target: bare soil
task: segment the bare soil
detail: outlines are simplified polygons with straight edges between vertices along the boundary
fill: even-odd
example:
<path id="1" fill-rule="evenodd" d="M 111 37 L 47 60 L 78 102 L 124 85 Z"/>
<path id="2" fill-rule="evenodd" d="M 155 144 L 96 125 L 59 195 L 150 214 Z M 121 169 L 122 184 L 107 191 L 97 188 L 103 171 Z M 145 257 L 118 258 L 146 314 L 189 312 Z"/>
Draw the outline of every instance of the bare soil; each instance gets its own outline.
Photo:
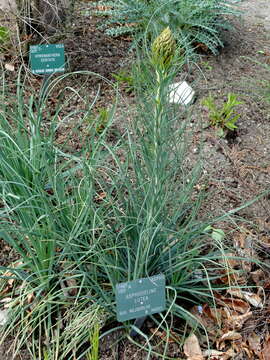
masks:
<path id="1" fill-rule="evenodd" d="M 203 54 L 198 66 L 191 67 L 185 74 L 180 74 L 178 78 L 184 78 L 192 85 L 196 92 L 196 100 L 191 107 L 190 127 L 194 130 L 190 155 L 191 162 L 196 160 L 201 140 L 203 138 L 204 177 L 200 185 L 207 187 L 209 201 L 204 206 L 204 212 L 219 214 L 238 207 L 270 188 L 270 104 L 266 100 L 261 80 L 267 80 L 270 85 L 270 73 L 257 63 L 270 64 L 270 0 L 246 0 L 239 5 L 243 12 L 242 18 L 234 20 L 235 31 L 223 33 L 225 45 L 218 56 Z M 132 53 L 128 52 L 130 44 L 127 38 L 113 39 L 103 34 L 96 26 L 97 19 L 91 16 L 82 16 L 88 3 L 81 3 L 77 10 L 77 15 L 68 36 L 63 36 L 60 41 L 64 42 L 69 61 L 70 71 L 86 70 L 95 72 L 114 82 L 112 74 L 127 66 L 132 60 Z M 244 233 L 248 233 L 251 239 L 252 254 L 270 265 L 269 257 L 270 241 L 270 196 L 265 196 L 237 213 L 244 219 L 233 230 L 232 242 Z M 225 138 L 218 137 L 215 130 L 208 126 L 209 121 L 207 109 L 201 105 L 201 100 L 211 93 L 221 106 L 226 100 L 228 92 L 236 93 L 243 104 L 236 109 L 241 115 L 237 123 L 238 128 L 233 135 Z M 116 347 L 112 346 L 113 338 L 107 339 L 101 343 L 100 359 L 144 359 L 147 355 L 128 343 L 120 343 Z M 97 107 L 113 103 L 113 92 L 110 86 L 94 76 L 88 78 L 84 85 L 85 93 L 94 95 L 101 85 L 100 98 Z M 126 93 L 123 85 L 122 98 L 117 112 L 118 118 L 115 125 L 121 133 L 125 125 L 127 111 L 131 109 L 134 98 Z M 262 330 L 265 334 L 270 331 L 267 319 L 270 315 L 268 311 L 255 312 L 252 321 L 241 331 L 247 335 L 257 326 L 264 325 Z M 3 65 L 10 63 L 15 64 L 15 71 L 8 74 L 10 86 L 14 86 L 17 70 L 21 62 L 20 58 L 15 58 L 13 53 L 6 52 L 0 59 Z M 0 265 L 7 265 L 16 258 L 16 254 L 11 251 L 4 242 L 0 241 L 1 254 Z M 6 353 L 12 339 L 0 348 L 0 360 L 8 360 L 12 358 Z M 181 356 L 177 347 L 171 345 L 170 356 L 177 359 Z M 237 355 L 237 359 L 249 359 L 245 350 Z M 40 87 L 41 81 L 37 79 L 31 79 L 33 86 Z M 30 360 L 25 352 L 15 359 Z M 265 288 L 266 298 L 269 302 L 269 290 Z M 265 252 L 257 251 L 259 245 Z M 270 276 L 265 269 L 265 279 Z M 268 88 L 268 94 L 270 102 L 270 88 Z M 79 87 L 82 80 L 78 77 Z M 237 251 L 237 242 L 234 243 Z"/>

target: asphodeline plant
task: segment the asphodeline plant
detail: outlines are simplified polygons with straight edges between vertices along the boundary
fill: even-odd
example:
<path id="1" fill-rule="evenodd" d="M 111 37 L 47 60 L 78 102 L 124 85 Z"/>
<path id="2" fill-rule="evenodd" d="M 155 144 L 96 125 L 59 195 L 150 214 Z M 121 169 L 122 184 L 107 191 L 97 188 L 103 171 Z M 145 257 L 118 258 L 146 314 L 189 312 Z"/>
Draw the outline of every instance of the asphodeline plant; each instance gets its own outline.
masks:
<path id="1" fill-rule="evenodd" d="M 89 341 L 89 331 L 103 316 L 91 297 L 85 297 L 90 290 L 85 287 L 85 278 L 84 255 L 91 254 L 94 263 L 95 246 L 94 242 L 102 235 L 103 220 L 102 216 L 103 208 L 96 200 L 100 191 L 98 186 L 99 176 L 96 172 L 97 168 L 104 166 L 103 162 L 106 157 L 103 145 L 106 129 L 98 136 L 91 130 L 84 147 L 80 152 L 67 151 L 65 145 L 57 143 L 57 133 L 73 117 L 82 119 L 73 125 L 67 137 L 66 142 L 88 117 L 94 104 L 85 99 L 84 108 L 62 115 L 62 111 L 74 97 L 78 96 L 77 90 L 63 87 L 58 97 L 66 95 L 65 101 L 59 101 L 52 115 L 47 105 L 48 96 L 68 75 L 64 75 L 54 79 L 40 97 L 25 91 L 25 79 L 19 71 L 16 96 L 8 91 L 3 73 L 2 78 L 0 109 L 0 192 L 1 196 L 0 217 L 0 237 L 17 253 L 18 261 L 6 267 L 0 266 L 0 288 L 8 290 L 8 279 L 12 282 L 9 300 L 5 301 L 5 305 L 9 310 L 7 323 L 1 329 L 1 342 L 10 334 L 16 335 L 12 345 L 15 355 L 22 346 L 28 347 L 33 359 L 42 359 L 47 357 L 51 360 L 73 358 L 81 344 Z M 86 309 L 81 324 L 83 331 L 77 330 L 77 337 L 68 335 L 72 329 L 70 325 L 78 316 L 71 314 L 83 312 L 77 306 L 78 301 Z M 63 337 L 59 335 L 63 322 L 69 331 L 64 333 Z M 2 292 L 0 298 L 7 298 L 7 293 Z M 108 115 L 108 124 L 113 116 Z M 77 263 L 73 259 L 81 256 Z M 83 319 L 87 319 L 88 324 L 83 323 Z"/>
<path id="2" fill-rule="evenodd" d="M 201 174 L 201 162 L 190 165 L 187 157 L 191 133 L 187 129 L 187 123 L 179 109 L 169 105 L 169 87 L 175 76 L 175 69 L 181 67 L 182 63 L 175 64 L 176 43 L 170 28 L 166 27 L 156 38 L 147 54 L 149 61 L 148 66 L 143 66 L 139 61 L 137 71 L 143 71 L 144 83 L 139 82 L 136 91 L 136 109 L 131 127 L 127 132 L 126 150 L 120 157 L 112 150 L 114 169 L 104 168 L 107 180 L 103 182 L 103 188 L 110 211 L 109 221 L 105 220 L 102 230 L 103 234 L 96 246 L 96 256 L 94 264 L 89 255 L 85 255 L 83 264 L 92 271 L 86 278 L 86 282 L 95 294 L 95 300 L 111 314 L 110 320 L 114 322 L 116 315 L 115 292 L 116 284 L 163 273 L 166 279 L 166 311 L 152 317 L 158 328 L 162 328 L 169 337 L 172 319 L 176 317 L 184 319 L 193 324 L 197 322 L 187 310 L 193 304 L 201 305 L 206 301 L 213 302 L 213 291 L 223 288 L 217 281 L 221 273 L 232 273 L 226 261 L 219 261 L 225 257 L 226 247 L 222 239 L 212 238 L 211 225 L 221 219 L 204 218 L 200 210 L 204 194 L 195 190 Z M 151 343 L 151 337 L 136 329 L 146 340 L 145 349 L 154 355 L 157 350 Z M 134 321 L 128 321 L 115 328 L 125 330 L 128 337 Z M 159 356 L 166 356 L 166 344 L 163 353 Z"/>
<path id="3" fill-rule="evenodd" d="M 107 135 L 116 113 L 114 109 L 109 110 L 105 128 L 97 135 L 95 122 L 90 123 L 86 138 L 79 138 L 78 143 L 83 145 L 80 150 L 69 148 L 56 139 L 61 130 L 67 133 L 66 143 L 87 122 L 96 100 L 83 99 L 83 108 L 71 112 L 63 111 L 80 89 L 71 89 L 70 82 L 58 93 L 59 89 L 72 74 L 64 74 L 51 81 L 39 99 L 24 92 L 25 85 L 20 75 L 17 84 L 17 95 L 13 100 L 3 80 L 0 107 L 0 236 L 18 254 L 18 261 L 7 267 L 0 267 L 0 302 L 9 310 L 7 323 L 1 329 L 0 344 L 7 335 L 14 335 L 14 356 L 23 347 L 27 347 L 33 359 L 67 360 L 97 357 L 99 339 L 107 334 L 102 327 L 106 321 L 108 331 L 122 330 L 122 336 L 128 336 L 133 325 L 132 320 L 116 326 L 115 288 L 116 284 L 163 273 L 166 279 L 166 312 L 152 316 L 157 328 L 165 331 L 167 340 L 161 356 L 166 357 L 168 341 L 174 317 L 182 318 L 193 324 L 197 323 L 188 310 L 192 304 L 202 305 L 205 301 L 213 302 L 213 290 L 223 289 L 216 280 L 233 271 L 226 260 L 226 249 L 221 236 L 213 236 L 215 222 L 226 218 L 231 212 L 216 219 L 202 216 L 201 205 L 204 195 L 196 188 L 201 174 L 201 163 L 190 164 L 188 154 L 191 133 L 187 130 L 187 120 L 177 108 L 168 104 L 169 86 L 182 64 L 175 61 L 176 45 L 170 28 L 166 27 L 154 40 L 150 50 L 146 48 L 149 61 L 142 64 L 139 60 L 133 71 L 141 71 L 140 80 L 136 86 L 136 110 L 130 115 L 133 121 L 124 134 L 113 143 L 107 141 Z M 57 91 L 60 103 L 51 113 L 46 104 L 50 94 L 55 97 Z M 147 342 L 148 354 L 159 351 L 151 342 L 152 337 L 137 329 Z M 87 72 L 77 72 L 75 76 L 85 75 L 94 74 Z"/>

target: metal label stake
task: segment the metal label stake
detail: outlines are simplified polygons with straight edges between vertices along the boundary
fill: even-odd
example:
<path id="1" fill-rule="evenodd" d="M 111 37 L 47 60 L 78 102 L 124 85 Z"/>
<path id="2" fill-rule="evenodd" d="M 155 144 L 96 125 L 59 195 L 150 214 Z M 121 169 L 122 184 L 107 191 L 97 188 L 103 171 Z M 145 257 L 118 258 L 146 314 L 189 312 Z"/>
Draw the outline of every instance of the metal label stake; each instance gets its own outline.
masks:
<path id="1" fill-rule="evenodd" d="M 46 92 L 48 88 L 51 75 L 47 75 L 46 73 L 43 78 L 41 87 L 40 92 L 40 101 L 42 102 L 43 99 L 45 94 L 46 94 Z"/>
<path id="2" fill-rule="evenodd" d="M 137 329 L 142 329 L 141 328 L 145 321 L 147 317 L 146 315 L 145 317 L 137 318 L 134 323 L 134 327 L 135 325 Z M 136 330 L 136 329 L 132 329 L 130 333 L 131 338 L 132 337 L 136 337 L 135 336 L 139 335 L 137 331 Z"/>

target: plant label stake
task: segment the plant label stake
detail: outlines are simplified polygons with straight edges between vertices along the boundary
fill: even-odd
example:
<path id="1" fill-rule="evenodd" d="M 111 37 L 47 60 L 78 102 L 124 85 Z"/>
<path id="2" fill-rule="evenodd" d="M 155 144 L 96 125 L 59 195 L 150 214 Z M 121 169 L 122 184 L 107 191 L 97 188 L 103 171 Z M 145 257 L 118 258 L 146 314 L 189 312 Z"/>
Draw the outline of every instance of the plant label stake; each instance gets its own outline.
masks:
<path id="1" fill-rule="evenodd" d="M 130 282 L 120 283 L 116 285 L 116 300 L 117 320 L 120 322 L 133 319 L 137 319 L 134 324 L 137 328 L 141 327 L 147 316 L 153 314 L 161 312 L 165 310 L 165 277 L 162 273 L 151 277 L 138 279 Z M 130 335 L 134 336 L 138 333 L 134 330 L 132 330 Z"/>
<path id="2" fill-rule="evenodd" d="M 30 46 L 30 60 L 31 70 L 33 74 L 44 75 L 41 89 L 40 93 L 40 97 L 42 97 L 48 87 L 50 75 L 51 75 L 57 72 L 65 72 L 65 63 L 64 44 L 47 44 L 45 45 L 40 45 Z"/>
<path id="3" fill-rule="evenodd" d="M 134 323 L 134 325 L 137 329 L 141 329 L 142 326 L 147 317 L 146 315 L 145 317 L 137 318 Z M 132 337 L 136 337 L 134 336 L 138 335 L 138 332 L 134 329 L 132 329 L 130 333 L 131 338 Z"/>

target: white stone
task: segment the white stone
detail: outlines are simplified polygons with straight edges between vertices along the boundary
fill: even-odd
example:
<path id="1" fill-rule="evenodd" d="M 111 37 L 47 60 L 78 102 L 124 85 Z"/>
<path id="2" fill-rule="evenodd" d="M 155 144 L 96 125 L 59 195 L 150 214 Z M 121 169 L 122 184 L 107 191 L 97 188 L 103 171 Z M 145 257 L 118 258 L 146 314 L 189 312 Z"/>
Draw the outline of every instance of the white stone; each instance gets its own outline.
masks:
<path id="1" fill-rule="evenodd" d="M 0 310 L 0 326 L 4 326 L 7 323 L 8 319 L 8 310 Z"/>
<path id="2" fill-rule="evenodd" d="M 184 105 L 188 105 L 192 103 L 194 99 L 195 93 L 195 92 L 189 84 L 185 81 L 171 84 L 169 87 L 169 102 L 172 103 Z"/>

